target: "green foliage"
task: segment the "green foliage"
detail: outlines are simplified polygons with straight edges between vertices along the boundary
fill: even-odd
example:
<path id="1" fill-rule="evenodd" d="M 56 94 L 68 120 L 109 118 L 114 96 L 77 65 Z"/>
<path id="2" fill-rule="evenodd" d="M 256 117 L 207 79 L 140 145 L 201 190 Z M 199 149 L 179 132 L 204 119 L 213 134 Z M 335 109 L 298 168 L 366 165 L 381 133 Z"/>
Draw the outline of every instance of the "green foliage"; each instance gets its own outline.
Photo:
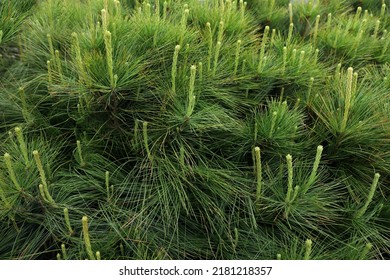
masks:
<path id="1" fill-rule="evenodd" d="M 0 2 L 0 115 L 0 259 L 384 259 L 390 256 L 390 139 L 390 51 L 388 7 L 379 1 L 266 1 L 111 1 L 47 0 L 23 5 L 16 1 Z M 9 50 L 16 50 L 16 55 L 8 55 Z"/>

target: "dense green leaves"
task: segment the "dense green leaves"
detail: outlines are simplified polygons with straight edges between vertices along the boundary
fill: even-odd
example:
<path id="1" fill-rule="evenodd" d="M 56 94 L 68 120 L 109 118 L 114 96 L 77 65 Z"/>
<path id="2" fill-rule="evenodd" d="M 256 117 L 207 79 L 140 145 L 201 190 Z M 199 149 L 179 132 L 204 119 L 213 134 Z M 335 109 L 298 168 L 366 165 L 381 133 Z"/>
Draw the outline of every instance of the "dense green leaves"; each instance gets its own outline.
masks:
<path id="1" fill-rule="evenodd" d="M 48 0 L 21 7 L 0 1 L 0 126 L 0 258 L 7 259 L 296 259 L 386 259 L 390 253 L 389 211 L 390 155 L 390 47 L 388 6 L 380 1 L 270 1 L 123 1 Z"/>

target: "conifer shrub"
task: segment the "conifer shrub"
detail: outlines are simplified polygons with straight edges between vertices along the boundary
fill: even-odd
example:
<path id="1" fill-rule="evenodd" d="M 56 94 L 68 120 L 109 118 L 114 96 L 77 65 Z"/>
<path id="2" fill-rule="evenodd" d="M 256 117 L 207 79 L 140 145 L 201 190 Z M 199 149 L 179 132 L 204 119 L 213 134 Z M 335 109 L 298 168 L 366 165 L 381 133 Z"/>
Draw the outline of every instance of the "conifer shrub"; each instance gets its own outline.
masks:
<path id="1" fill-rule="evenodd" d="M 48 0 L 44 1 L 26 1 L 0 2 L 0 180 L 0 259 L 388 259 L 390 252 L 390 188 L 390 50 L 388 2 L 382 1 L 265 1 L 193 0 L 181 1 Z"/>

